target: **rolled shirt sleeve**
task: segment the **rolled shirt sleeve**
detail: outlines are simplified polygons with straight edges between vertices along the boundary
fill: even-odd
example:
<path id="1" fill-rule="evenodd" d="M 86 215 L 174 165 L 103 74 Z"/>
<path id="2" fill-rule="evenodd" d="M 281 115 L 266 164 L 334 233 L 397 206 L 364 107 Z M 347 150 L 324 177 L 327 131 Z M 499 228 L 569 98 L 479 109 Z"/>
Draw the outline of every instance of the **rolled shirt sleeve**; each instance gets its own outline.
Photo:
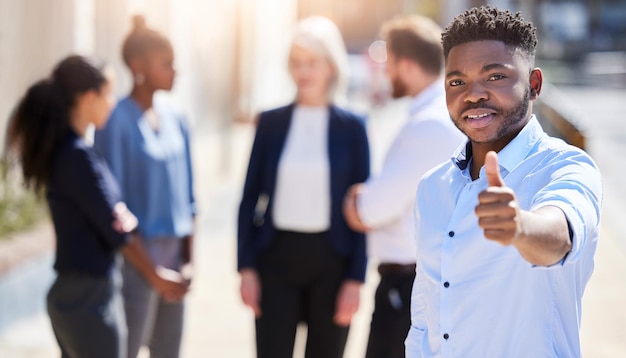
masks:
<path id="1" fill-rule="evenodd" d="M 566 158 L 561 158 L 555 164 L 544 169 L 552 172 L 550 182 L 546 185 L 535 195 L 532 205 L 531 210 L 535 210 L 547 206 L 554 206 L 560 208 L 566 216 L 571 233 L 572 246 L 570 251 L 561 263 L 575 262 L 579 259 L 584 248 L 588 243 L 589 238 L 597 239 L 597 230 L 599 226 L 602 197 L 602 184 L 596 165 L 589 156 L 574 152 L 566 154 Z"/>

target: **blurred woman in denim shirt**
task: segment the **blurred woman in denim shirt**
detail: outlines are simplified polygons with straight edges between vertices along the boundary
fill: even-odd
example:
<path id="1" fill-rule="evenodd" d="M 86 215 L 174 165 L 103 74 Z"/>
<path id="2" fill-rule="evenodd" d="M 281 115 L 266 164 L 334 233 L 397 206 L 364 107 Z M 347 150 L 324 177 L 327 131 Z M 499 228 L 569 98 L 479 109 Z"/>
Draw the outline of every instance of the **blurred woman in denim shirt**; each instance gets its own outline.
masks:
<path id="1" fill-rule="evenodd" d="M 190 282 L 194 227 L 194 218 L 196 211 L 193 189 L 189 128 L 185 117 L 169 103 L 155 99 L 155 91 L 171 91 L 175 76 L 173 47 L 168 39 L 156 31 L 148 29 L 143 18 L 137 15 L 134 19 L 134 27 L 125 40 L 122 52 L 124 60 L 133 75 L 134 83 L 130 95 L 120 101 L 112 114 L 106 127 L 95 134 L 95 146 L 103 154 L 120 185 L 122 197 L 138 220 L 138 234 L 153 263 L 164 275 L 184 283 Z M 175 357 L 179 355 L 182 336 L 184 309 L 183 297 L 168 295 L 142 278 L 133 267 L 126 265 L 124 269 L 124 295 L 129 337 L 128 358 L 135 358 L 142 345 L 148 345 L 152 357 Z"/>

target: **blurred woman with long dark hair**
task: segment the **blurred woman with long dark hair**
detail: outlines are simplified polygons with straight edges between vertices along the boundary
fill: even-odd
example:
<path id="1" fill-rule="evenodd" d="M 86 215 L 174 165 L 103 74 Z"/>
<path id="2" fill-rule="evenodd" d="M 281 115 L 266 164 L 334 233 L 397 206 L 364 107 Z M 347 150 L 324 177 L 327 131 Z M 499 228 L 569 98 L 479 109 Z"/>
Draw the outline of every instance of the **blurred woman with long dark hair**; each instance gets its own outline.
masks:
<path id="1" fill-rule="evenodd" d="M 136 218 L 120 200 L 118 187 L 105 162 L 84 140 L 90 125 L 100 128 L 104 125 L 114 104 L 111 85 L 111 72 L 86 57 L 70 56 L 60 62 L 49 77 L 33 84 L 22 98 L 11 120 L 8 133 L 8 148 L 21 165 L 25 186 L 46 197 L 50 210 L 57 241 L 54 267 L 58 275 L 47 296 L 47 307 L 53 329 L 63 357 L 83 357 L 126 358 L 126 329 L 121 292 L 121 278 L 118 259 L 120 251 L 134 264 L 144 277 L 171 294 L 178 294 L 186 289 L 180 284 L 163 278 L 150 266 L 148 256 L 132 234 L 137 224 Z"/>

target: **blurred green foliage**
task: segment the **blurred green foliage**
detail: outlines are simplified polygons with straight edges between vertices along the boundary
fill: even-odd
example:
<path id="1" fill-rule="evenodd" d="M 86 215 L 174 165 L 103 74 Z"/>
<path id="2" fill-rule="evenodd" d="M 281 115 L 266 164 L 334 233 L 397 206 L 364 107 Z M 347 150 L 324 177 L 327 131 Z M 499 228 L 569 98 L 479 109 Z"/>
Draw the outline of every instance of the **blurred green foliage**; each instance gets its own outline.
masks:
<path id="1" fill-rule="evenodd" d="M 26 230 L 31 228 L 45 217 L 46 213 L 45 206 L 41 199 L 21 185 L 21 178 L 17 170 L 11 167 L 8 160 L 5 158 L 0 161 L 0 239 L 6 239 L 10 233 Z"/>

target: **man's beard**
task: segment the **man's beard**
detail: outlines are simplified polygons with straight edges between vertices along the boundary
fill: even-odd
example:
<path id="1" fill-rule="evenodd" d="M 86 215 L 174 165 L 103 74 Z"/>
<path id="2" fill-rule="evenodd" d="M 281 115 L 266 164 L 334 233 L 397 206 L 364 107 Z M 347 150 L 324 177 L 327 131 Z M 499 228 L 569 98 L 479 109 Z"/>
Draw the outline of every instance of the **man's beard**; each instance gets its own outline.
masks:
<path id="1" fill-rule="evenodd" d="M 390 80 L 392 88 L 392 92 L 391 94 L 392 98 L 396 99 L 401 98 L 408 95 L 408 93 L 407 86 L 397 77 L 395 77 Z"/>
<path id="2" fill-rule="evenodd" d="M 530 106 L 530 89 L 526 88 L 523 99 L 518 103 L 518 105 L 506 112 L 504 117 L 505 119 L 502 124 L 498 130 L 498 137 L 502 137 L 513 128 L 518 128 L 520 123 L 525 119 L 528 113 Z"/>
<path id="3" fill-rule="evenodd" d="M 523 99 L 515 106 L 505 111 L 503 109 L 480 102 L 471 104 L 465 107 L 461 113 L 467 112 L 467 110 L 480 108 L 491 109 L 495 111 L 503 117 L 503 120 L 497 129 L 496 138 L 487 139 L 487 142 L 504 137 L 508 133 L 520 128 L 520 125 L 527 116 L 530 106 L 530 89 L 528 88 L 525 92 Z M 469 136 L 457 123 L 462 123 L 463 119 L 459 118 L 458 122 L 454 121 L 459 129 L 474 142 L 481 143 L 481 141 L 477 141 Z"/>

